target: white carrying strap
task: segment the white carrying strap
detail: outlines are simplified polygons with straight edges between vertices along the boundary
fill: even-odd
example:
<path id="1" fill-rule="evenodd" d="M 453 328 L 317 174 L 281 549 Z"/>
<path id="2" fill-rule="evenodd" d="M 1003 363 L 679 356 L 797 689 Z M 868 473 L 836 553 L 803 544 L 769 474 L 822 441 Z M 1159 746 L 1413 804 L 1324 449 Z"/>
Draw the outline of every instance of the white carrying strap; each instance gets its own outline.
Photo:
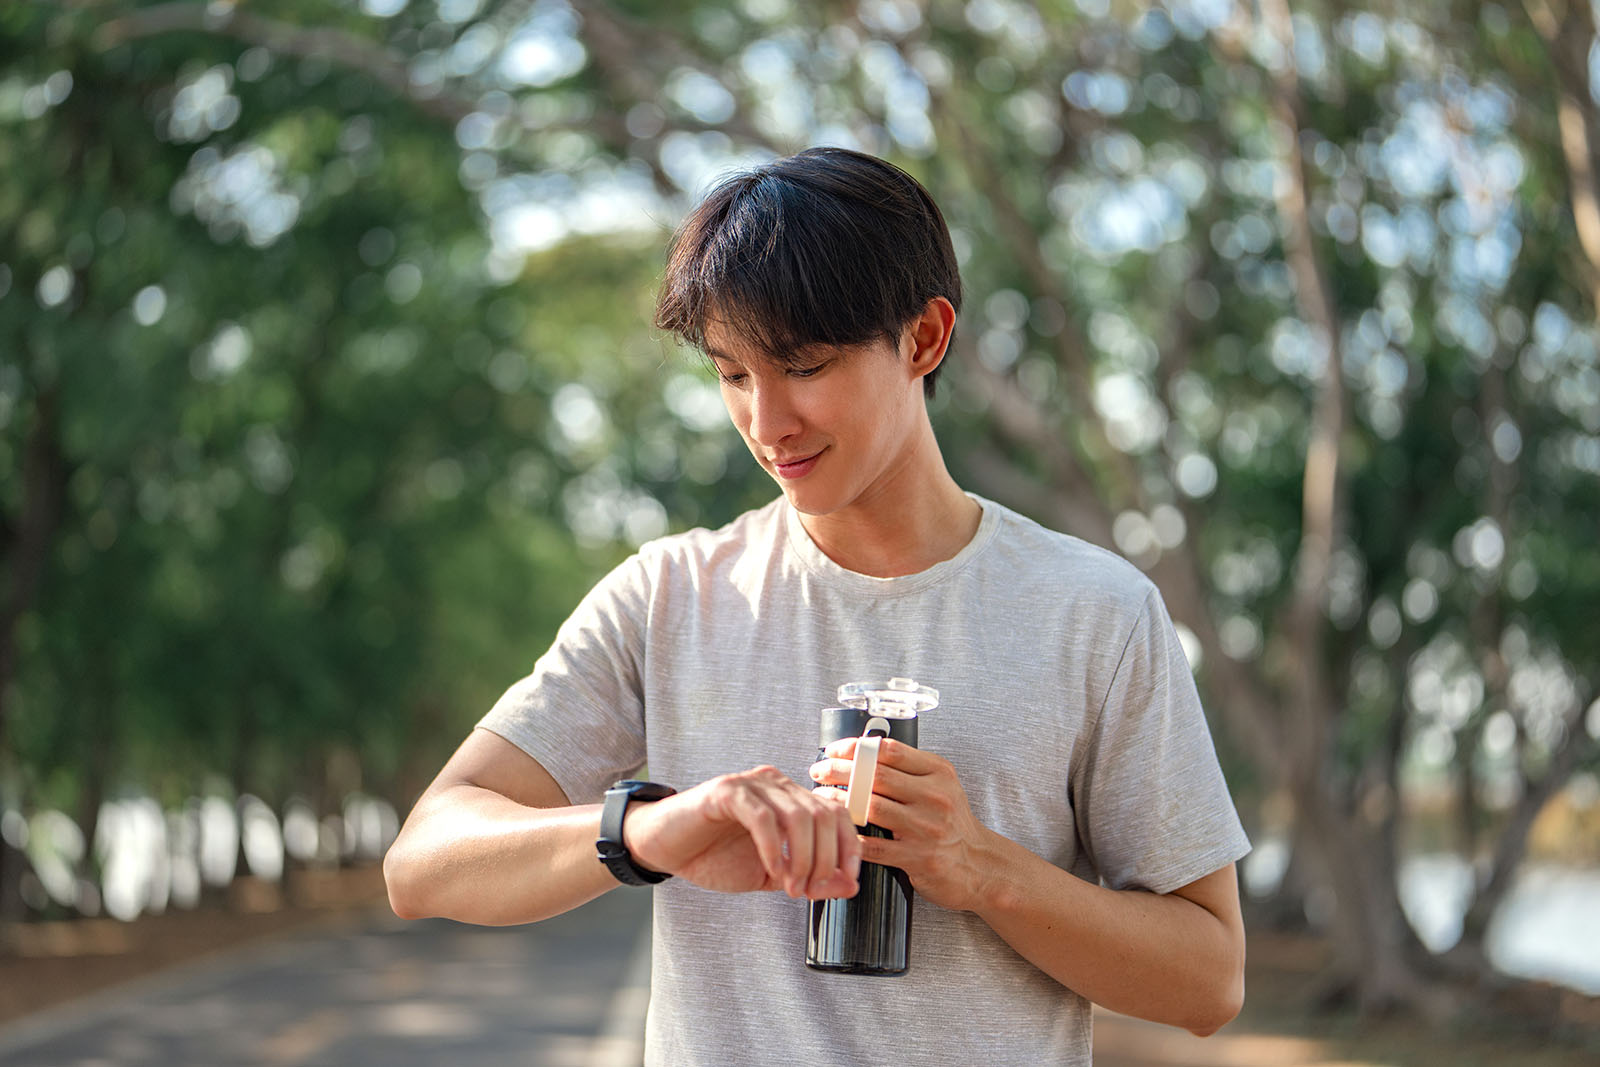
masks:
<path id="1" fill-rule="evenodd" d="M 847 789 L 846 808 L 854 825 L 864 827 L 868 824 L 867 811 L 873 790 L 878 762 L 881 739 L 888 733 L 889 725 L 881 716 L 869 719 L 856 748 Z"/>

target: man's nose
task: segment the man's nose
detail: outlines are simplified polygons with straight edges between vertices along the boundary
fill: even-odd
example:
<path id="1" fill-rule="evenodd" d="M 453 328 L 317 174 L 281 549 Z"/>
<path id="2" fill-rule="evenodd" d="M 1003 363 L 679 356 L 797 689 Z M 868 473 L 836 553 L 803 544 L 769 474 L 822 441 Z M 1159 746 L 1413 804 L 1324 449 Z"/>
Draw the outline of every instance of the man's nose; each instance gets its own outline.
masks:
<path id="1" fill-rule="evenodd" d="M 758 444 L 770 447 L 799 430 L 799 420 L 791 398 L 782 383 L 767 383 L 755 386 L 750 395 L 750 417 L 748 431 L 749 437 Z"/>

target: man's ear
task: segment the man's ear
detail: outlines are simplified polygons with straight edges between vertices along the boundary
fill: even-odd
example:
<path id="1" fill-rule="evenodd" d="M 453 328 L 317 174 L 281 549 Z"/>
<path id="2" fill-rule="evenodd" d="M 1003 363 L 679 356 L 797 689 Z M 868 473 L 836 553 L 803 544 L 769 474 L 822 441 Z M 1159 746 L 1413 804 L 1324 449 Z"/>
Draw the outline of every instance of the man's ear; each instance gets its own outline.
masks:
<path id="1" fill-rule="evenodd" d="M 939 366 L 946 353 L 953 330 L 956 312 L 949 300 L 941 296 L 936 296 L 928 301 L 921 313 L 908 324 L 902 335 L 902 354 L 910 359 L 910 367 L 915 377 L 924 377 Z"/>

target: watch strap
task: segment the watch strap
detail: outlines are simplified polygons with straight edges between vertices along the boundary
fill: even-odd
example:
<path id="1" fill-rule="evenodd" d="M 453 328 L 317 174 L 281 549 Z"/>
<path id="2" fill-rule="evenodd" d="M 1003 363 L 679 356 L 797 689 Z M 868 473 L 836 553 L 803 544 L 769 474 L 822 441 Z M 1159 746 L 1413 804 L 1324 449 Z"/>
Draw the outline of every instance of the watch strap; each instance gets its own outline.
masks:
<path id="1" fill-rule="evenodd" d="M 606 793 L 601 818 L 599 836 L 596 841 L 598 858 L 621 883 L 632 886 L 656 885 L 672 876 L 668 873 L 651 871 L 639 866 L 633 859 L 623 840 L 623 823 L 628 805 L 632 802 L 653 802 L 675 794 L 675 789 L 658 783 L 629 779 L 616 782 Z"/>

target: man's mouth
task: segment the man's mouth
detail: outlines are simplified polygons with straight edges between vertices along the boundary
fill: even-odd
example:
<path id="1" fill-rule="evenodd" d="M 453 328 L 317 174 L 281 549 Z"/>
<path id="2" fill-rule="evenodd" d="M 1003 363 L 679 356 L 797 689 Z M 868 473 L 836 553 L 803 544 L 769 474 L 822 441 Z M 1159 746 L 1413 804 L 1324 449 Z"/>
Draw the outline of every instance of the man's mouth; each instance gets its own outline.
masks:
<path id="1" fill-rule="evenodd" d="M 818 451 L 809 455 L 786 460 L 779 460 L 775 459 L 771 461 L 774 469 L 780 478 L 791 480 L 801 478 L 811 471 L 822 453 Z"/>

